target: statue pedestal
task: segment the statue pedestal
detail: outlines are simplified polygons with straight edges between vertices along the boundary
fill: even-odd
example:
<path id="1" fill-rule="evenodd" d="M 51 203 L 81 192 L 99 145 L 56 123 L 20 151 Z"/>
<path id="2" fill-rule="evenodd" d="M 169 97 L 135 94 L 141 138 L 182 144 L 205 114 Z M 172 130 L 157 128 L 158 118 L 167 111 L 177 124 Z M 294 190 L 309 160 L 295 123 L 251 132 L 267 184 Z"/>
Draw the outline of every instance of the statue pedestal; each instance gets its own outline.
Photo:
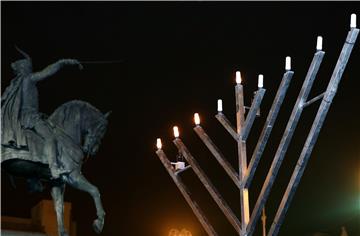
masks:
<path id="1" fill-rule="evenodd" d="M 41 200 L 37 205 L 32 208 L 31 213 L 31 219 L 13 217 L 3 216 L 1 218 L 1 226 L 2 224 L 1 235 L 4 236 L 58 236 L 57 229 L 57 225 L 56 214 L 54 209 L 53 200 Z M 65 201 L 64 206 L 64 224 L 66 229 L 70 236 L 76 236 L 76 226 L 75 222 L 71 221 L 71 203 Z"/>

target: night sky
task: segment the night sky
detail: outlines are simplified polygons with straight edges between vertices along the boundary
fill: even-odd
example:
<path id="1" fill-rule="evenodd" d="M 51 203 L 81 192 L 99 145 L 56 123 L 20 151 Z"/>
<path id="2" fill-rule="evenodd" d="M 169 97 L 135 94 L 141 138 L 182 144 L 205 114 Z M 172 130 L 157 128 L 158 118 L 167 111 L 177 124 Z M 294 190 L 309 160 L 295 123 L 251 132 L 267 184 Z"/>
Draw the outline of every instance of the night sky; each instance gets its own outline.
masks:
<path id="1" fill-rule="evenodd" d="M 39 84 L 41 113 L 51 114 L 62 103 L 75 99 L 87 101 L 104 112 L 112 111 L 107 132 L 97 155 L 83 166 L 83 174 L 99 188 L 107 215 L 102 236 L 133 235 L 165 236 L 171 228 L 188 228 L 196 236 L 205 235 L 203 229 L 155 154 L 155 139 L 161 136 L 167 156 L 174 161 L 177 151 L 172 142 L 172 125 L 179 125 L 182 139 L 227 201 L 239 215 L 239 194 L 232 182 L 194 132 L 192 118 L 194 112 L 199 112 L 202 119 L 202 126 L 236 169 L 236 144 L 215 118 L 217 98 L 223 98 L 225 115 L 235 124 L 234 78 L 236 69 L 242 71 L 246 105 L 250 104 L 253 91 L 257 89 L 257 74 L 264 73 L 264 86 L 267 90 L 261 109 L 263 115 L 255 121 L 248 143 L 248 157 L 252 153 L 284 71 L 285 56 L 291 56 L 295 74 L 250 190 L 250 205 L 254 205 L 315 51 L 316 36 L 323 35 L 325 57 L 309 98 L 324 92 L 349 29 L 351 12 L 360 15 L 360 3 L 315 3 L 179 2 L 175 3 L 155 2 L 72 2 L 2 2 L 1 83 L 3 93 L 13 76 L 9 63 L 21 58 L 14 48 L 15 44 L 31 55 L 36 72 L 61 58 L 74 58 L 85 61 L 123 60 L 119 64 L 85 64 L 82 72 L 75 66 L 67 66 L 54 76 Z M 305 172 L 279 235 L 312 235 L 317 231 L 339 236 L 341 226 L 346 226 L 350 236 L 360 235 L 360 113 L 359 109 L 360 95 L 360 43 L 358 39 L 339 88 Z M 319 104 L 305 109 L 266 206 L 269 227 L 303 145 Z M 11 187 L 7 176 L 2 171 L 1 204 L 3 216 L 29 217 L 31 208 L 43 198 L 50 199 L 49 191 L 40 194 L 27 193 L 24 179 L 16 179 L 17 189 Z M 184 180 L 220 235 L 237 235 L 194 174 L 190 171 L 184 174 Z M 73 218 L 77 223 L 79 236 L 95 236 L 90 223 L 96 217 L 95 208 L 89 195 L 68 187 L 64 199 L 73 203 Z M 260 235 L 260 227 L 255 234 Z"/>

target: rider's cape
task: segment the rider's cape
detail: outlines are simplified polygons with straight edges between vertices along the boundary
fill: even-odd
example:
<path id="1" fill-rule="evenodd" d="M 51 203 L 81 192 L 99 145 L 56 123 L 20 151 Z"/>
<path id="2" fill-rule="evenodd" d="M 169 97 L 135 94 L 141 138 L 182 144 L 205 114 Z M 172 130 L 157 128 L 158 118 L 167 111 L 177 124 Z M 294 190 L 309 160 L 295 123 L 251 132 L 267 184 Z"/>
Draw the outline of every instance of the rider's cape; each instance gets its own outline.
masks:
<path id="1" fill-rule="evenodd" d="M 10 86 L 7 87 L 4 93 L 1 98 L 1 144 L 5 146 L 10 146 L 8 145 L 14 146 L 18 148 L 27 147 L 27 140 L 20 123 L 21 101 L 21 89 L 23 77 L 18 77 L 14 78 L 11 82 Z"/>
<path id="2" fill-rule="evenodd" d="M 48 162 L 43 152 L 43 141 L 41 137 L 31 130 L 27 130 L 23 129 L 20 122 L 21 102 L 21 89 L 23 77 L 16 77 L 6 89 L 1 98 L 1 143 L 2 147 L 1 152 L 1 162 L 14 158 L 38 162 L 45 164 Z M 81 148 L 74 144 L 72 140 L 57 127 L 54 127 L 53 129 L 57 138 L 57 159 L 65 170 L 70 170 L 75 166 L 81 165 L 81 161 L 83 154 Z"/>

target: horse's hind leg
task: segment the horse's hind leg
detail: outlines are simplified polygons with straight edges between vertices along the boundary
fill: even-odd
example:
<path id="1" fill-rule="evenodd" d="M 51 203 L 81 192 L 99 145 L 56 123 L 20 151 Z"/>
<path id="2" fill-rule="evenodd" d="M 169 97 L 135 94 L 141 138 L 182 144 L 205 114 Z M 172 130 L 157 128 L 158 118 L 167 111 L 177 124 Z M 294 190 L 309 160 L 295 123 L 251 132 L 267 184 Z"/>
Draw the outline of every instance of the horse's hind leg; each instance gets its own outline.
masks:
<path id="1" fill-rule="evenodd" d="M 96 208 L 97 214 L 97 218 L 93 223 L 93 227 L 95 232 L 97 233 L 101 233 L 102 229 L 103 229 L 105 216 L 105 212 L 103 208 L 100 196 L 100 194 L 97 187 L 91 184 L 81 173 L 77 172 L 72 172 L 66 179 L 67 183 L 71 185 L 71 186 L 75 188 L 86 192 L 90 194 L 92 197 L 94 201 Z"/>
<path id="2" fill-rule="evenodd" d="M 58 235 L 61 236 L 68 236 L 68 235 L 65 230 L 64 223 L 64 202 L 63 197 L 64 199 L 64 194 L 65 184 L 60 184 L 62 185 L 56 185 L 52 186 L 51 193 L 54 203 L 54 207 L 56 212 L 58 228 Z"/>

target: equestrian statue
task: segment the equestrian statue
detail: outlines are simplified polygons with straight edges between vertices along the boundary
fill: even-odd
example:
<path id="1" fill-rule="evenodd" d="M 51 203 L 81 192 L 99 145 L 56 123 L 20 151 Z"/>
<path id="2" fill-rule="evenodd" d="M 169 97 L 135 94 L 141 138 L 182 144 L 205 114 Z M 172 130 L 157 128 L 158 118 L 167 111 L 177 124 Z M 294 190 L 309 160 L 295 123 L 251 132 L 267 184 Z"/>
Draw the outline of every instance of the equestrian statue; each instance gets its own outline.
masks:
<path id="1" fill-rule="evenodd" d="M 16 76 L 1 96 L 1 168 L 12 176 L 26 177 L 30 191 L 42 191 L 44 182 L 49 184 L 56 212 L 59 236 L 69 236 L 64 228 L 63 209 L 64 205 L 63 198 L 66 183 L 77 189 L 90 193 L 95 203 L 97 214 L 97 218 L 93 223 L 94 232 L 100 233 L 103 229 L 105 214 L 97 187 L 91 184 L 81 173 L 81 168 L 85 158 L 96 154 L 107 127 L 109 113 L 103 114 L 96 108 L 86 102 L 76 100 L 68 102 L 60 106 L 49 116 L 39 112 L 39 103 L 37 83 L 48 78 L 67 65 L 75 65 L 82 69 L 81 63 L 74 59 L 62 59 L 38 72 L 32 72 L 32 61 L 29 55 L 17 48 L 16 49 L 25 57 L 10 64 Z"/>

